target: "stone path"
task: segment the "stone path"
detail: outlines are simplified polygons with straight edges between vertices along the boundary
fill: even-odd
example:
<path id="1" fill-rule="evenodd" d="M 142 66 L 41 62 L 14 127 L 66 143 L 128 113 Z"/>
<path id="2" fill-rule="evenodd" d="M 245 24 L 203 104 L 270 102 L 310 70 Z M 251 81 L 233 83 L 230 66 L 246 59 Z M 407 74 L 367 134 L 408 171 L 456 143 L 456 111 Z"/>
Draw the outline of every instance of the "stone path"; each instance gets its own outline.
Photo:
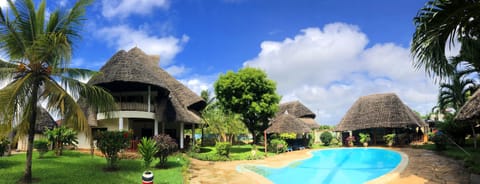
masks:
<path id="1" fill-rule="evenodd" d="M 409 156 L 409 163 L 403 172 L 395 179 L 390 183 L 394 184 L 468 184 L 470 175 L 459 161 L 444 157 L 439 155 L 434 152 L 428 150 L 407 148 L 394 148 L 394 150 L 402 151 Z M 202 161 L 191 158 L 191 165 L 189 169 L 189 179 L 191 184 L 214 184 L 218 183 L 241 184 L 245 183 L 254 184 L 272 183 L 261 176 L 248 172 L 238 172 L 236 167 L 240 164 L 260 164 L 275 167 L 282 167 L 295 160 L 305 159 L 310 157 L 309 150 L 302 150 L 282 154 L 262 160 L 246 161 L 214 162 Z"/>

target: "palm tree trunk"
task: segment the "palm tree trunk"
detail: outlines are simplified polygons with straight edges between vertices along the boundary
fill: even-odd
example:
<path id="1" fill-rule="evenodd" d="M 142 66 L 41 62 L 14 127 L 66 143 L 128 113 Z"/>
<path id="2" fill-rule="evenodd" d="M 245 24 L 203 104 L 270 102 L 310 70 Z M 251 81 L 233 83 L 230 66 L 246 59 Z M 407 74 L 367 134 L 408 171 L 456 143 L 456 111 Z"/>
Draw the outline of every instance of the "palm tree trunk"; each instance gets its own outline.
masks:
<path id="1" fill-rule="evenodd" d="M 473 135 L 474 149 L 477 149 L 477 136 L 476 135 L 474 123 L 471 123 L 471 127 L 472 129 Z"/>
<path id="2" fill-rule="evenodd" d="M 35 133 L 35 128 L 37 112 L 38 92 L 38 87 L 37 82 L 35 82 L 32 90 L 32 94 L 31 101 L 32 109 L 30 109 L 32 114 L 30 117 L 29 121 L 28 140 L 27 146 L 26 163 L 26 167 L 24 172 L 23 181 L 23 182 L 27 183 L 31 183 L 32 181 L 32 163 L 33 149 L 33 145 Z"/>
<path id="3" fill-rule="evenodd" d="M 201 146 L 203 147 L 205 145 L 204 142 L 204 130 L 205 128 L 203 124 L 201 127 L 201 132 L 202 130 L 201 135 Z"/>

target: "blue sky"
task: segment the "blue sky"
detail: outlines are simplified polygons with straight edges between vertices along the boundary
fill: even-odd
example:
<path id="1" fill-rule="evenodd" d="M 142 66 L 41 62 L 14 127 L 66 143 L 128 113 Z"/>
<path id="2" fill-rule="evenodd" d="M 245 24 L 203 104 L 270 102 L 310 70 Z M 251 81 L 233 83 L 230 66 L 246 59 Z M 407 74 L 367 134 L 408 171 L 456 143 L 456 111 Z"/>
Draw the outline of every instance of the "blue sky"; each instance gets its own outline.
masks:
<path id="1" fill-rule="evenodd" d="M 160 55 L 162 67 L 197 93 L 203 89 L 212 89 L 212 85 L 219 75 L 229 70 L 236 71 L 246 66 L 262 68 L 277 84 L 278 92 L 282 97 L 282 101 L 299 100 L 317 114 L 317 123 L 333 125 L 337 124 L 353 102 L 361 96 L 375 93 L 394 92 L 409 106 L 422 113 L 428 112 L 435 105 L 438 88 L 424 73 L 413 68 L 409 50 L 409 46 L 414 30 L 412 19 L 426 1 L 411 0 L 397 1 L 373 0 L 364 1 L 352 0 L 219 0 L 98 0 L 88 8 L 82 39 L 76 44 L 72 62 L 73 66 L 97 70 L 115 53 L 121 49 L 127 50 L 135 46 L 150 54 Z M 72 0 L 47 1 L 49 10 L 59 7 L 66 8 L 71 7 Z"/>

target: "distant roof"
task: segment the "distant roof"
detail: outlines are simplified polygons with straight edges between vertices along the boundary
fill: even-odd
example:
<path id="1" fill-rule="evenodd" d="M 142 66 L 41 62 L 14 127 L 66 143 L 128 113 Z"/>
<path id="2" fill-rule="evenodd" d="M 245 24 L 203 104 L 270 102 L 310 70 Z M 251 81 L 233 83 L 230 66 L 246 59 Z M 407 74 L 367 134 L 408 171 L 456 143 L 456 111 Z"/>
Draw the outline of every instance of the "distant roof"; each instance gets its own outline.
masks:
<path id="1" fill-rule="evenodd" d="M 288 113 L 298 118 L 303 118 L 308 117 L 314 119 L 316 116 L 313 112 L 304 105 L 298 101 L 293 101 L 291 102 L 286 102 L 279 105 L 279 112 L 276 114 L 282 114 L 286 111 L 288 111 Z"/>
<path id="2" fill-rule="evenodd" d="M 302 121 L 299 119 L 290 114 L 284 113 L 285 114 L 278 115 L 272 120 L 271 125 L 270 127 L 266 129 L 266 133 L 307 133 L 311 131 L 311 128 Z"/>
<path id="3" fill-rule="evenodd" d="M 470 98 L 460 109 L 457 114 L 455 118 L 455 120 L 460 121 L 475 121 L 479 119 L 480 119 L 480 90 L 477 90 Z"/>
<path id="4" fill-rule="evenodd" d="M 409 107 L 404 104 L 396 94 L 392 93 L 387 93 L 385 94 L 375 94 L 361 97 L 355 102 L 342 119 L 340 123 L 336 126 L 336 130 L 339 131 L 355 130 L 373 128 L 399 128 L 411 126 L 427 126 L 420 117 L 412 111 Z"/>
<path id="5" fill-rule="evenodd" d="M 38 107 L 38 113 L 36 119 L 36 123 L 35 132 L 38 133 L 42 133 L 47 129 L 52 129 L 57 126 L 56 122 L 54 120 L 46 109 L 42 107 Z"/>

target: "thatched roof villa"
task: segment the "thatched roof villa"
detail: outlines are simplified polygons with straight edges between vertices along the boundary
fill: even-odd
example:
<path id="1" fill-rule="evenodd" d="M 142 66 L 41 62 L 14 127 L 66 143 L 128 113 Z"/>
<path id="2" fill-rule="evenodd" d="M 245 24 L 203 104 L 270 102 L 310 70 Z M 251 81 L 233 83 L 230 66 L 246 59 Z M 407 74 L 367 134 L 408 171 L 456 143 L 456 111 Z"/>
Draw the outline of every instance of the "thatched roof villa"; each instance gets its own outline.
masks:
<path id="1" fill-rule="evenodd" d="M 393 133 L 401 134 L 404 133 L 412 133 L 418 130 L 417 128 L 425 127 L 427 126 L 422 119 L 407 106 L 403 103 L 397 95 L 393 93 L 387 93 L 383 94 L 374 94 L 360 97 L 347 112 L 335 129 L 337 131 L 354 131 L 354 136 L 360 132 L 366 132 L 370 133 L 374 142 L 383 142 L 382 138 L 384 134 Z"/>
<path id="2" fill-rule="evenodd" d="M 117 102 L 119 110 L 113 119 L 107 119 L 101 114 L 91 116 L 92 112 L 88 113 L 89 123 L 93 130 L 134 130 L 134 138 L 148 137 L 162 133 L 168 134 L 179 142 L 180 147 L 183 148 L 183 132 L 185 128 L 191 128 L 200 123 L 200 111 L 206 106 L 206 102 L 199 96 L 192 91 L 165 71 L 159 67 L 160 56 L 154 56 L 145 54 L 141 49 L 135 47 L 128 51 L 121 50 L 111 57 L 107 63 L 100 69 L 101 75 L 96 76 L 89 80 L 89 84 L 100 86 L 106 89 L 113 95 Z M 78 147 L 88 148 L 89 144 L 85 137 L 78 136 L 82 140 Z"/>
<path id="3" fill-rule="evenodd" d="M 277 116 L 283 114 L 287 112 L 293 116 L 304 122 L 306 124 L 311 128 L 313 129 L 315 128 L 319 128 L 319 125 L 315 120 L 316 115 L 309 109 L 299 101 L 293 101 L 289 102 L 286 102 L 279 105 L 279 110 L 276 115 Z"/>

